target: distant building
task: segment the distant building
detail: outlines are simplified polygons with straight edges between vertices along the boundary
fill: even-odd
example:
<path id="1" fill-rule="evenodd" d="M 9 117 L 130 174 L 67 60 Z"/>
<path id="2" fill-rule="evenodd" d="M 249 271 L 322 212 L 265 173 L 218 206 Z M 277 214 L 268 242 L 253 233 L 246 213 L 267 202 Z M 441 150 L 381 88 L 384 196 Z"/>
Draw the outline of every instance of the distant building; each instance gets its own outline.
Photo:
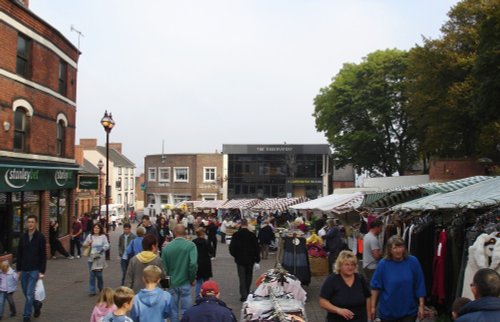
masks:
<path id="1" fill-rule="evenodd" d="M 122 143 L 109 143 L 109 170 L 110 199 L 109 204 L 122 206 L 121 211 L 127 213 L 131 210 L 135 210 L 135 197 L 136 193 L 135 186 L 135 164 L 122 153 Z M 83 149 L 84 153 L 84 158 L 90 162 L 93 166 L 97 167 L 99 160 L 102 160 L 104 164 L 102 171 L 102 177 L 103 183 L 101 190 L 102 197 L 105 198 L 105 180 L 106 172 L 106 150 L 105 146 L 97 146 L 97 139 L 80 139 L 80 145 Z M 105 205 L 105 200 L 102 204 Z"/>
<path id="2" fill-rule="evenodd" d="M 337 169 L 333 166 L 333 187 L 334 191 L 336 189 L 351 188 L 355 187 L 355 171 L 352 165 L 347 165 L 347 166 Z"/>
<path id="3" fill-rule="evenodd" d="M 59 221 L 61 241 L 67 245 L 70 219 L 74 212 L 76 179 L 79 167 L 74 158 L 74 152 L 76 121 L 77 67 L 80 51 L 57 30 L 43 20 L 28 8 L 28 1 L 0 0 L 0 102 L 2 134 L 0 138 L 0 260 L 15 257 L 20 235 L 25 227 L 25 223 L 27 215 L 36 215 L 39 220 L 39 229 L 48 238 L 49 219 Z"/>
<path id="4" fill-rule="evenodd" d="M 135 178 L 135 189 L 136 193 L 135 196 L 136 210 L 140 211 L 144 209 L 144 201 L 145 181 L 145 177 L 144 173 L 141 173 L 140 175 Z"/>
<path id="5" fill-rule="evenodd" d="M 146 207 L 150 209 L 154 209 L 154 213 L 161 212 L 162 205 L 173 204 L 186 200 L 214 200 L 227 199 L 223 192 L 224 177 L 223 168 L 223 156 L 218 153 L 210 153 L 208 154 L 171 154 L 149 155 L 145 157 L 145 166 L 144 170 L 145 176 L 145 197 Z"/>
<path id="6" fill-rule="evenodd" d="M 312 199 L 327 195 L 329 191 L 330 147 L 326 144 L 311 144 L 297 145 L 293 144 L 271 145 L 267 144 L 255 145 L 233 145 L 223 144 L 224 162 L 227 172 L 227 195 L 229 199 L 248 198 L 257 198 L 296 197 L 305 196 Z"/>

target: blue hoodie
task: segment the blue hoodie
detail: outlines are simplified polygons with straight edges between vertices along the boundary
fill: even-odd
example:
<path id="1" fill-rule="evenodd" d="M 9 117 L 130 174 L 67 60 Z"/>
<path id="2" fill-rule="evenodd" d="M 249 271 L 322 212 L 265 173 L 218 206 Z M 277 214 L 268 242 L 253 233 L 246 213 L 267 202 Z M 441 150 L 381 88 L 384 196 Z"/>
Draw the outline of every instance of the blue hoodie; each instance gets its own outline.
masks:
<path id="1" fill-rule="evenodd" d="M 134 304 L 130 316 L 134 322 L 162 321 L 170 316 L 171 295 L 167 292 L 157 287 L 153 290 L 150 291 L 143 288 L 134 298 Z"/>
<path id="2" fill-rule="evenodd" d="M 459 311 L 460 317 L 455 321 L 460 322 L 485 322 L 500 321 L 500 298 L 494 297 L 484 297 L 468 303 Z"/>

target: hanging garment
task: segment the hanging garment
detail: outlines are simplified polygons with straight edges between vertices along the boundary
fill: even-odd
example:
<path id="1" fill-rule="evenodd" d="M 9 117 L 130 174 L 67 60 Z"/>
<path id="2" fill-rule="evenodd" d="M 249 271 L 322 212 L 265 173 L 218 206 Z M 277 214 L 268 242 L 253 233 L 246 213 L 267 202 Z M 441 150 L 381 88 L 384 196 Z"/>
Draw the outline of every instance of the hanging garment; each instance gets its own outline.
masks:
<path id="1" fill-rule="evenodd" d="M 481 268 L 490 268 L 500 273 L 500 238 L 496 238 L 498 232 L 494 232 L 489 235 L 484 233 L 477 237 L 477 238 L 473 245 L 469 247 L 469 251 L 468 262 L 465 270 L 462 296 L 472 299 L 473 295 L 469 286 L 473 279 L 474 274 Z M 495 243 L 489 243 L 491 239 Z"/>
<path id="2" fill-rule="evenodd" d="M 445 278 L 447 247 L 447 232 L 443 229 L 439 235 L 438 243 L 435 254 L 433 262 L 433 278 L 432 291 L 431 293 L 434 299 L 441 305 L 445 303 L 446 296 L 445 287 Z"/>

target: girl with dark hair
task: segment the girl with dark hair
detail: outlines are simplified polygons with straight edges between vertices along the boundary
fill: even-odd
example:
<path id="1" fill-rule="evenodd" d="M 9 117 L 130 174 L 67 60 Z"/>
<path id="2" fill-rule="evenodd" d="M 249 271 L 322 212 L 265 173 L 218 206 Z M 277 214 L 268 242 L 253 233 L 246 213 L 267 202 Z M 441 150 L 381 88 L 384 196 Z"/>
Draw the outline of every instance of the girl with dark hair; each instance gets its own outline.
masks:
<path id="1" fill-rule="evenodd" d="M 89 273 L 89 295 L 93 296 L 97 294 L 96 287 L 96 279 L 97 281 L 97 286 L 99 289 L 99 293 L 103 288 L 103 270 L 107 265 L 105 259 L 105 253 L 110 247 L 109 243 L 102 227 L 99 223 L 95 223 L 92 228 L 92 235 L 87 236 L 83 245 L 85 247 L 91 247 L 88 261 Z"/>

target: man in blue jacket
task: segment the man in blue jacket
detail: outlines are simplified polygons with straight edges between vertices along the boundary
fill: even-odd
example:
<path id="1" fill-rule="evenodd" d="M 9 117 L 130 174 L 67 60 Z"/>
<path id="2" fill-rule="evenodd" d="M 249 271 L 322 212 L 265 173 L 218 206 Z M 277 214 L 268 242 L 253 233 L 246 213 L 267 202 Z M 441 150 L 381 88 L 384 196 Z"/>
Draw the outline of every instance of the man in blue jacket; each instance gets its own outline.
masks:
<path id="1" fill-rule="evenodd" d="M 223 301 L 219 300 L 219 289 L 217 283 L 211 279 L 202 284 L 201 289 L 201 298 L 197 300 L 196 305 L 188 309 L 183 316 L 181 322 L 237 322 L 236 318 L 232 311 L 226 305 Z"/>
<path id="2" fill-rule="evenodd" d="M 35 309 L 34 316 L 38 317 L 41 313 L 42 302 L 34 300 L 35 287 L 38 280 L 44 277 L 46 266 L 46 243 L 44 235 L 37 230 L 37 223 L 38 219 L 34 214 L 27 216 L 27 232 L 23 233 L 19 241 L 17 257 L 17 270 L 20 277 L 23 293 L 26 299 L 23 315 L 23 321 L 30 321 L 33 307 Z"/>
<path id="3" fill-rule="evenodd" d="M 459 313 L 459 318 L 455 321 L 460 322 L 483 322 L 500 321 L 500 275 L 494 270 L 488 268 L 484 268 L 477 271 L 473 278 L 473 282 L 470 287 L 475 299 L 475 300 L 466 304 Z"/>

